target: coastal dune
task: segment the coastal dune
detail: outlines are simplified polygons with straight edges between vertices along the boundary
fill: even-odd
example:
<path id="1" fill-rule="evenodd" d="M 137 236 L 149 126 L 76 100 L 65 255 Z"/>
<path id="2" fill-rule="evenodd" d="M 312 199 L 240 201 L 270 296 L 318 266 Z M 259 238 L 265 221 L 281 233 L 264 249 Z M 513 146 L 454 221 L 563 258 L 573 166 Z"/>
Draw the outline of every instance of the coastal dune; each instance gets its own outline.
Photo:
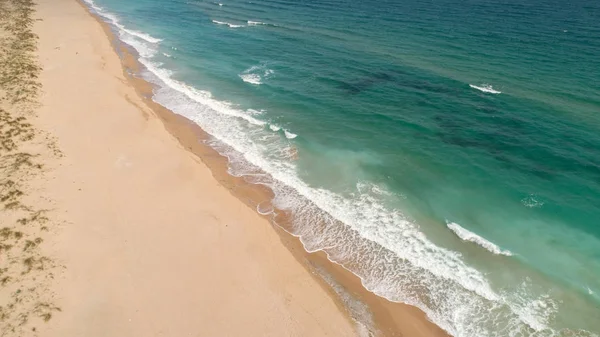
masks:
<path id="1" fill-rule="evenodd" d="M 36 126 L 53 134 L 62 154 L 59 158 L 45 158 L 49 177 L 44 185 L 45 197 L 51 201 L 54 218 L 61 219 L 62 224 L 52 239 L 46 240 L 45 249 L 59 266 L 52 283 L 55 304 L 61 311 L 35 330 L 42 336 L 348 336 L 355 335 L 354 324 L 321 284 L 287 249 L 268 221 L 229 193 L 197 157 L 182 147 L 140 97 L 124 75 L 120 60 L 101 26 L 82 5 L 73 0 L 38 0 L 35 31 L 39 36 L 38 55 L 42 70 L 40 76 L 42 90 Z"/>

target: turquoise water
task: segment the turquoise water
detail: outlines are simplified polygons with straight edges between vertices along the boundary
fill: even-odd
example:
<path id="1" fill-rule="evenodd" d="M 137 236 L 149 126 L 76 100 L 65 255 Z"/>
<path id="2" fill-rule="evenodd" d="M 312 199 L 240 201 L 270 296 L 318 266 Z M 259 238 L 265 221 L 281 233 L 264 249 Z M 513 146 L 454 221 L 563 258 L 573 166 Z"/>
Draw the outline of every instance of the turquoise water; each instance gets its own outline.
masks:
<path id="1" fill-rule="evenodd" d="M 568 3 L 551 0 L 456 1 L 258 0 L 185 1 L 179 0 L 95 0 L 89 7 L 111 24 L 121 40 L 137 50 L 146 69 L 142 76 L 157 85 L 153 100 L 196 122 L 214 137 L 211 145 L 231 159 L 231 173 L 271 187 L 275 192 L 274 206 L 294 212 L 291 231 L 301 239 L 308 251 L 325 250 L 331 258 L 361 277 L 366 288 L 391 300 L 416 305 L 425 311 L 431 320 L 455 336 L 597 336 L 600 331 L 600 3 L 589 0 L 576 0 Z"/>

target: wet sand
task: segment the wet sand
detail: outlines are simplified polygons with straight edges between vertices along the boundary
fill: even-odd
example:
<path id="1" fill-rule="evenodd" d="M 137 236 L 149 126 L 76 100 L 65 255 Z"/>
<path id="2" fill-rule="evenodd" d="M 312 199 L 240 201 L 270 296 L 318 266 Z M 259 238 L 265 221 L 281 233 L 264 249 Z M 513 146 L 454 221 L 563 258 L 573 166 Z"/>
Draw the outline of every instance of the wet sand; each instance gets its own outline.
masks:
<path id="1" fill-rule="evenodd" d="M 58 266 L 52 278 L 50 290 L 57 312 L 33 333 L 45 336 L 345 336 L 357 335 L 406 336 L 444 336 L 444 332 L 428 321 L 420 310 L 377 297 L 364 289 L 359 279 L 338 265 L 331 263 L 323 253 L 307 254 L 298 240 L 273 224 L 272 219 L 255 212 L 257 204 L 270 200 L 271 191 L 227 174 L 227 160 L 202 142 L 210 138 L 198 126 L 150 101 L 152 86 L 134 75 L 140 66 L 128 48 L 117 41 L 107 26 L 89 14 L 84 6 L 74 0 L 38 0 L 35 31 L 39 35 L 38 56 L 42 68 L 39 79 L 42 87 L 35 126 L 53 136 L 62 155 L 44 158 L 49 173 L 40 188 L 61 224 L 42 247 Z"/>
<path id="2" fill-rule="evenodd" d="M 62 311 L 36 330 L 43 336 L 354 336 L 354 325 L 317 281 L 292 255 L 268 222 L 234 197 L 214 179 L 207 167 L 193 154 L 185 149 L 148 107 L 124 75 L 121 63 L 102 28 L 78 2 L 71 0 L 39 0 L 35 31 L 39 36 L 38 57 L 43 69 L 40 75 L 42 91 L 36 125 L 54 135 L 64 156 L 50 162 L 52 177 L 45 186 L 46 196 L 52 200 L 55 216 L 64 220 L 64 224 L 47 246 L 48 254 L 64 267 L 53 283 L 56 304 Z"/>

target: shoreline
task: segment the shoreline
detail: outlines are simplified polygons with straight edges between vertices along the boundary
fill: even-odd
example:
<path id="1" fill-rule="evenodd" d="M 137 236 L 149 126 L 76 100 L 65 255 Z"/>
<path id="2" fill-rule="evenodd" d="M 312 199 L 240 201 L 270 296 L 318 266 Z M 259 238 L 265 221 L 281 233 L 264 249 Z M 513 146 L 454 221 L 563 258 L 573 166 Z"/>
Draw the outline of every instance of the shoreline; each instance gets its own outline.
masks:
<path id="1" fill-rule="evenodd" d="M 39 36 L 36 55 L 41 69 L 40 77 L 41 91 L 33 123 L 36 129 L 50 134 L 60 152 L 58 157 L 40 156 L 48 175 L 34 193 L 50 203 L 53 218 L 61 220 L 39 247 L 56 265 L 47 278 L 52 287 L 45 294 L 53 300 L 36 311 L 45 322 L 21 322 L 21 329 L 31 336 L 283 336 L 354 336 L 357 329 L 330 296 L 282 243 L 267 221 L 244 205 L 216 180 L 208 168 L 165 129 L 165 124 L 133 87 L 109 38 L 88 10 L 75 1 L 38 0 L 33 16 L 34 30 Z"/>
<path id="2" fill-rule="evenodd" d="M 352 321 L 358 322 L 358 317 L 351 310 L 352 303 L 365 304 L 372 316 L 371 335 L 396 336 L 449 336 L 445 331 L 427 319 L 425 313 L 418 308 L 407 304 L 391 302 L 374 294 L 363 287 L 360 278 L 342 266 L 330 260 L 325 252 L 321 251 L 310 253 L 305 250 L 299 238 L 291 234 L 271 218 L 258 212 L 257 207 L 263 202 L 270 202 L 273 196 L 272 192 L 267 186 L 249 183 L 242 177 L 234 177 L 228 173 L 228 160 L 209 145 L 203 143 L 212 138 L 199 125 L 184 117 L 173 112 L 152 100 L 152 96 L 154 85 L 137 76 L 144 67 L 137 59 L 134 51 L 115 36 L 110 24 L 91 12 L 88 6 L 81 0 L 76 0 L 93 19 L 99 23 L 119 58 L 123 69 L 123 73 L 140 97 L 162 123 L 167 131 L 188 151 L 200 159 L 202 163 L 208 167 L 213 177 L 235 197 L 264 219 L 268 221 L 284 245 L 305 269 L 321 286 L 335 302 L 340 310 Z M 325 278 L 331 278 L 338 291 L 328 282 Z M 350 295 L 349 302 L 343 300 L 344 295 Z M 284 216 L 280 223 L 286 222 Z"/>

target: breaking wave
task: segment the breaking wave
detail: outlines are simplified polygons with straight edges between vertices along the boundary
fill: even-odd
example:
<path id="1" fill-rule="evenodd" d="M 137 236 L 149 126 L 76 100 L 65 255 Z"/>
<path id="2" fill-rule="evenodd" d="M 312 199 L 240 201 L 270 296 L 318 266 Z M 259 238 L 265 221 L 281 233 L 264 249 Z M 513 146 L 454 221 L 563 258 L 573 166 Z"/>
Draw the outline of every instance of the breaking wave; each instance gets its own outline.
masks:
<path id="1" fill-rule="evenodd" d="M 289 155 L 290 143 L 273 131 L 281 131 L 280 127 L 263 121 L 255 110 L 241 110 L 231 103 L 216 100 L 209 91 L 202 91 L 176 79 L 176 73 L 153 60 L 159 40 L 144 34 L 136 34 L 121 25 L 115 17 L 94 5 L 93 0 L 85 0 L 95 12 L 117 28 L 120 38 L 138 51 L 140 63 L 146 67 L 141 76 L 157 86 L 152 100 L 195 122 L 213 137 L 209 144 L 230 160 L 230 174 L 245 177 L 249 182 L 266 185 L 274 192 L 273 209 L 267 205 L 257 207 L 258 213 L 274 215 L 275 209 L 290 211 L 290 223 L 283 228 L 300 239 L 307 252 L 324 251 L 330 260 L 341 265 L 359 277 L 366 289 L 391 301 L 406 303 L 423 309 L 429 319 L 452 335 L 459 337 L 534 336 L 540 337 L 563 336 L 594 336 L 584 331 L 556 331 L 549 327 L 549 322 L 557 309 L 557 304 L 547 295 L 532 297 L 525 283 L 521 288 L 508 290 L 495 290 L 484 274 L 466 263 L 461 254 L 436 245 L 421 232 L 418 226 L 397 209 L 390 208 L 383 200 L 394 196 L 381 186 L 366 188 L 359 186 L 352 193 L 342 194 L 311 186 L 299 177 L 294 159 L 299 154 Z M 447 225 L 461 238 L 503 255 L 511 255 L 491 242 L 453 223 Z M 240 74 L 241 80 L 262 81 L 272 73 L 263 65 L 249 68 Z M 499 93 L 491 88 L 471 86 L 484 92 Z M 284 128 L 285 138 L 292 139 L 297 136 Z M 253 75 L 258 77 L 244 79 L 242 75 Z M 231 25 L 225 22 L 213 22 L 217 24 Z"/>
<path id="2" fill-rule="evenodd" d="M 284 130 L 285 137 L 288 139 L 293 139 L 297 137 L 297 134 L 295 134 L 287 130 Z"/>
<path id="3" fill-rule="evenodd" d="M 464 241 L 472 242 L 484 248 L 490 252 L 497 255 L 513 256 L 512 252 L 507 250 L 503 250 L 495 244 L 476 234 L 462 227 L 456 223 L 450 222 L 446 226 L 455 233 L 458 237 Z"/>
<path id="4" fill-rule="evenodd" d="M 246 27 L 243 25 L 233 24 L 231 23 L 215 20 L 212 20 L 212 22 L 218 25 L 226 25 L 230 28 L 237 28 Z"/>
<path id="5" fill-rule="evenodd" d="M 256 85 L 259 85 L 263 83 L 263 80 L 269 78 L 274 72 L 273 70 L 269 69 L 263 64 L 261 65 L 256 65 L 249 68 L 244 71 L 238 75 L 244 82 Z"/>
<path id="6" fill-rule="evenodd" d="M 496 94 L 500 94 L 503 92 L 493 89 L 493 87 L 492 86 L 487 84 L 483 84 L 479 86 L 473 85 L 474 84 L 469 84 L 470 87 L 486 93 Z"/>

